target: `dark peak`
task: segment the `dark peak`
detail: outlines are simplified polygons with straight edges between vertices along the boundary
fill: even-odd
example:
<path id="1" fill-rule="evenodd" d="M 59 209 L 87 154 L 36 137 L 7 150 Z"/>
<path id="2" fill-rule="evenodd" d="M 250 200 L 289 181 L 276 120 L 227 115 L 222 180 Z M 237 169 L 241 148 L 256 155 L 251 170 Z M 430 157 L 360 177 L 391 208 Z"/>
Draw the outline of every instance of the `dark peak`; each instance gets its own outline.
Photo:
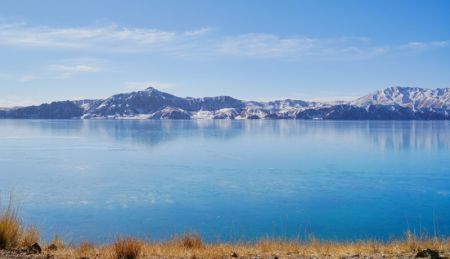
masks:
<path id="1" fill-rule="evenodd" d="M 166 92 L 161 91 L 151 86 L 142 91 L 138 91 L 137 93 L 141 95 L 158 97 L 163 98 L 169 98 L 184 99 L 182 98 L 177 96 Z"/>
<path id="2" fill-rule="evenodd" d="M 221 96 L 210 97 L 208 98 L 219 100 L 238 100 L 230 96 L 225 95 L 221 95 Z"/>
<path id="3" fill-rule="evenodd" d="M 117 100 L 121 100 L 127 98 L 138 96 L 142 96 L 159 95 L 163 93 L 157 90 L 157 89 L 152 87 L 148 87 L 143 90 L 139 90 L 126 93 L 121 93 L 113 95 L 105 100 L 110 100 L 108 99 Z"/>
<path id="4" fill-rule="evenodd" d="M 158 93 L 161 92 L 155 88 L 151 86 L 147 88 L 146 87 L 145 91 L 149 92 L 153 92 Z"/>
<path id="5" fill-rule="evenodd" d="M 168 93 L 162 92 L 155 88 L 151 86 L 141 90 L 135 91 L 128 94 L 137 95 L 153 96 L 168 95 Z"/>

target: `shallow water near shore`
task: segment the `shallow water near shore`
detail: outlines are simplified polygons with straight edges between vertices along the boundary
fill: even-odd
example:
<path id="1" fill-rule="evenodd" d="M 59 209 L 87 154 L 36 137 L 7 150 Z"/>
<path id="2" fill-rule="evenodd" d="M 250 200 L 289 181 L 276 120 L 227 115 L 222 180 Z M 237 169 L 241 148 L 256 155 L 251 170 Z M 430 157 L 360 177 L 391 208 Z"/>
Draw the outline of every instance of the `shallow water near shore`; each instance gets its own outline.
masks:
<path id="1" fill-rule="evenodd" d="M 133 236 L 154 240 L 164 239 L 185 232 L 199 232 L 207 241 L 232 241 L 253 240 L 268 236 L 286 238 L 304 237 L 311 234 L 319 238 L 335 240 L 376 239 L 387 240 L 400 237 L 409 229 L 418 233 L 445 236 L 450 236 L 450 122 L 442 121 L 230 121 L 223 120 L 181 121 L 36 120 L 0 120 L 0 191 L 3 206 L 9 193 L 13 192 L 25 223 L 36 225 L 48 241 L 57 232 L 66 240 L 76 242 L 87 240 L 98 243 L 111 241 L 119 236 Z"/>

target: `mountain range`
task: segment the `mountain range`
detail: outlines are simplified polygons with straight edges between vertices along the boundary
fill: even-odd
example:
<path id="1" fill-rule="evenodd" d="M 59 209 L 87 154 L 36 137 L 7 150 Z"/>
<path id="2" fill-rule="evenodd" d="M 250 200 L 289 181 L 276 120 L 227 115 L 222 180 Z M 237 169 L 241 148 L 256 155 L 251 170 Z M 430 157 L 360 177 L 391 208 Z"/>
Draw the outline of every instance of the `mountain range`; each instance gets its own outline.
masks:
<path id="1" fill-rule="evenodd" d="M 117 94 L 105 99 L 92 99 L 69 101 L 58 101 L 34 106 L 7 108 L 0 109 L 0 118 L 29 119 L 313 119 L 336 120 L 450 120 L 450 88 L 429 89 L 406 87 L 390 87 L 356 99 L 351 101 L 330 103 L 324 102 L 316 102 L 288 99 L 265 102 L 240 100 L 229 96 L 224 96 L 197 98 L 188 97 L 184 98 L 172 95 L 150 87 L 144 90 L 127 93 Z"/>

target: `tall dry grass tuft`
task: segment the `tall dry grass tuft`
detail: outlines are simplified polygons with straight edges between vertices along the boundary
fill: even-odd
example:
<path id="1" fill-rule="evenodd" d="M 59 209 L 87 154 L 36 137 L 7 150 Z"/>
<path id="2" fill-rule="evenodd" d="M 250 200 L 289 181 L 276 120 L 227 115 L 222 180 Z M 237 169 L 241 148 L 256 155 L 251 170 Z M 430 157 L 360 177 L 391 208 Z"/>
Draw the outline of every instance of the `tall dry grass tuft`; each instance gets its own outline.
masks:
<path id="1" fill-rule="evenodd" d="M 83 241 L 79 246 L 76 252 L 79 258 L 90 258 L 96 251 L 96 247 L 92 243 L 85 241 Z"/>
<path id="2" fill-rule="evenodd" d="M 8 206 L 1 212 L 0 219 L 0 249 L 11 249 L 17 247 L 20 243 L 21 236 L 22 232 L 22 224 L 17 214 L 17 209 L 13 205 L 12 199 L 10 199 Z"/>
<path id="3" fill-rule="evenodd" d="M 61 238 L 58 234 L 55 234 L 50 246 L 57 249 L 64 248 L 65 246 L 64 240 L 62 239 Z"/>
<path id="4" fill-rule="evenodd" d="M 116 241 L 114 245 L 114 249 L 115 255 L 117 259 L 133 259 L 138 258 L 138 257 L 141 252 L 142 246 L 141 242 L 135 239 L 131 238 L 126 238 L 128 239 L 120 239 Z"/>
<path id="5" fill-rule="evenodd" d="M 29 227 L 23 231 L 21 238 L 21 245 L 25 247 L 29 247 L 36 243 L 38 243 L 40 240 L 40 235 L 38 229 L 33 226 L 31 226 Z"/>
<path id="6" fill-rule="evenodd" d="M 414 234 L 409 230 L 406 233 L 406 241 L 407 249 L 414 251 L 418 249 L 418 244 L 416 235 Z"/>
<path id="7" fill-rule="evenodd" d="M 183 235 L 180 240 L 183 247 L 187 248 L 188 249 L 198 249 L 203 247 L 203 245 L 204 245 L 200 235 L 196 233 L 187 233 Z"/>

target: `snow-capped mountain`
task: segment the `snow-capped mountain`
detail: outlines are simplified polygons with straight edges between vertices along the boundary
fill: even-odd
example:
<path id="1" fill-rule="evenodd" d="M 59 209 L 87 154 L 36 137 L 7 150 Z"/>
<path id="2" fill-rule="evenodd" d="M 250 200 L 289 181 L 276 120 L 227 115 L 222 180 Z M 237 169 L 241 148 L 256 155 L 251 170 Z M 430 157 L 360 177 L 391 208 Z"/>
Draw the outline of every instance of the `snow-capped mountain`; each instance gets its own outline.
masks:
<path id="1" fill-rule="evenodd" d="M 201 98 L 183 98 L 159 91 L 154 88 L 150 87 L 142 91 L 114 95 L 104 100 L 93 102 L 98 105 L 91 105 L 82 118 L 122 118 L 146 115 L 150 117 L 154 113 L 165 110 L 171 113 L 176 110 L 188 112 L 205 111 L 212 111 L 219 110 L 223 108 L 244 108 L 243 102 L 228 96 L 209 97 Z M 162 117 L 167 119 L 167 116 Z M 165 108 L 172 108 L 168 110 Z"/>
<path id="2" fill-rule="evenodd" d="M 188 97 L 184 98 L 165 93 L 150 87 L 145 90 L 114 95 L 105 99 L 97 99 L 56 102 L 34 106 L 5 109 L 0 110 L 0 118 L 25 118 L 58 119 L 80 118 L 85 119 L 236 119 L 314 119 L 337 120 L 428 120 L 432 119 L 439 120 L 450 119 L 450 89 L 431 89 L 400 87 L 391 87 L 357 99 L 349 102 L 325 103 L 286 99 L 267 102 L 243 101 L 227 96 L 196 98 Z"/>
<path id="3" fill-rule="evenodd" d="M 106 99 L 96 102 L 97 105 L 90 106 L 83 116 L 83 118 L 104 118 L 127 117 L 143 114 L 150 114 L 171 106 L 172 107 L 178 107 L 185 109 L 188 105 L 188 101 L 183 98 L 177 97 L 173 95 L 161 92 L 153 88 L 147 88 L 146 90 L 137 92 L 118 94 L 112 96 Z"/>
<path id="4" fill-rule="evenodd" d="M 371 105 L 397 105 L 415 110 L 436 108 L 441 109 L 448 109 L 450 106 L 450 89 L 448 88 L 428 89 L 404 87 L 390 87 L 362 97 L 350 102 L 350 104 L 360 107 L 367 107 Z"/>

